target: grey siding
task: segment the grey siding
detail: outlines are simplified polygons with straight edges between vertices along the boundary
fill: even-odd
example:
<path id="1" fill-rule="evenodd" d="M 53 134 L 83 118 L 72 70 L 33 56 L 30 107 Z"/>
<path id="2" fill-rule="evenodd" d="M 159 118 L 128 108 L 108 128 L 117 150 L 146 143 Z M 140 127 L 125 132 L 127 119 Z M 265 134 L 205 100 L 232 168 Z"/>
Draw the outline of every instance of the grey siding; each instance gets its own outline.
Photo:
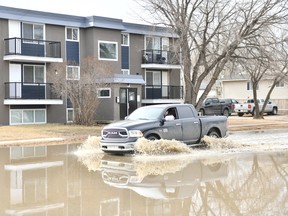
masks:
<path id="1" fill-rule="evenodd" d="M 2 19 L 0 19 L 0 42 L 1 40 L 0 47 L 0 94 L 0 102 L 1 100 L 0 107 L 0 126 L 1 124 L 5 125 L 9 124 L 9 106 L 7 105 L 3 105 L 3 102 L 5 98 L 5 87 L 4 83 L 7 82 L 9 82 L 9 62 L 7 61 L 3 61 L 4 49 L 4 42 L 3 42 L 5 38 L 8 38 L 8 20 Z"/>
<path id="2" fill-rule="evenodd" d="M 81 29 L 80 42 L 80 59 L 93 56 L 97 59 L 98 59 L 98 41 L 102 41 L 117 42 L 118 44 L 118 61 L 105 61 L 103 62 L 108 62 L 110 67 L 111 73 L 121 73 L 121 31 L 119 30 L 114 30 L 98 28 L 91 28 L 87 29 L 84 29 L 86 30 Z"/>
<path id="3" fill-rule="evenodd" d="M 170 76 L 170 85 L 176 86 L 180 86 L 181 82 L 180 81 L 180 70 L 178 69 L 173 69 L 172 71 L 171 69 Z"/>
<path id="4" fill-rule="evenodd" d="M 130 73 L 132 74 L 136 74 L 138 73 L 144 77 L 144 70 L 141 69 L 142 55 L 142 51 L 144 48 L 144 37 L 145 36 L 141 35 L 130 34 Z"/>
<path id="5" fill-rule="evenodd" d="M 61 56 L 65 61 L 65 26 L 46 25 L 46 40 L 56 41 L 60 41 L 61 43 Z M 66 102 L 65 98 L 63 101 L 63 105 L 48 105 L 47 108 L 47 123 L 65 123 L 66 121 Z M 53 71 L 49 70 L 49 69 L 51 65 L 52 64 L 48 63 L 46 65 L 46 73 L 56 73 Z M 50 82 L 49 78 L 51 74 L 46 74 L 47 81 L 48 83 Z"/>
<path id="6" fill-rule="evenodd" d="M 105 121 L 103 122 L 109 121 L 107 122 L 112 121 L 115 119 L 114 112 L 114 108 L 115 96 L 113 87 L 111 87 L 111 98 L 100 98 L 99 101 L 99 105 L 97 109 L 96 116 L 96 121 L 100 122 Z"/>

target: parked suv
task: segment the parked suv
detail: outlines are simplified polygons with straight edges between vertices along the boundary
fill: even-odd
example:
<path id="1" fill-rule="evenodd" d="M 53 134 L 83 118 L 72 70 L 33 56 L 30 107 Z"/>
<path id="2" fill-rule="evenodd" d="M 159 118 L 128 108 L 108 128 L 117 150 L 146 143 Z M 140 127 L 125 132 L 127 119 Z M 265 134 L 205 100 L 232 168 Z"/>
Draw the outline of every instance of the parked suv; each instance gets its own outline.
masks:
<path id="1" fill-rule="evenodd" d="M 228 99 L 230 98 L 225 99 L 213 98 L 207 98 L 203 103 L 201 109 L 200 107 L 199 111 L 201 114 L 202 115 L 223 115 L 228 117 L 232 113 L 234 112 L 235 104 L 239 103 L 237 100 L 233 99 Z"/>

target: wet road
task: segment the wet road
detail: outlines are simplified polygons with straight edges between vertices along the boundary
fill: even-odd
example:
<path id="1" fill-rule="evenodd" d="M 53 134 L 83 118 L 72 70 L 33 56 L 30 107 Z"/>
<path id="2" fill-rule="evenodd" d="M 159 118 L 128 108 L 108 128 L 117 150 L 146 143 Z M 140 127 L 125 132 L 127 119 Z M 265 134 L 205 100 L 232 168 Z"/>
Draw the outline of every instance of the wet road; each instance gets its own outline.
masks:
<path id="1" fill-rule="evenodd" d="M 0 148 L 0 192 L 0 215 L 67 216 L 97 215 L 101 216 L 128 215 L 162 216 L 193 215 L 288 215 L 288 133 L 284 131 L 274 131 L 269 135 L 265 133 L 238 133 L 232 134 L 222 143 L 221 148 L 197 149 L 189 153 L 183 153 L 172 155 L 140 155 L 118 156 L 104 154 L 93 148 L 93 142 L 88 143 L 85 148 L 78 149 L 80 145 L 41 146 Z M 227 143 L 234 144 L 234 148 L 227 148 Z"/>

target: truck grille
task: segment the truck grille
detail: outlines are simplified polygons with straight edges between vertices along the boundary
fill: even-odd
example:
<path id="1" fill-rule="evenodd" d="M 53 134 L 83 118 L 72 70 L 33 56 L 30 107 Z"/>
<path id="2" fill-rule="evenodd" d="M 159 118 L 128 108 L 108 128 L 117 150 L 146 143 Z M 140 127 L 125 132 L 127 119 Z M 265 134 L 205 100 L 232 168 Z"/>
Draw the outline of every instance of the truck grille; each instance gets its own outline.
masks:
<path id="1" fill-rule="evenodd" d="M 128 137 L 128 133 L 126 129 L 122 128 L 111 128 L 107 129 L 103 129 L 102 134 L 103 138 L 113 138 L 111 139 L 116 138 L 114 139 L 121 138 L 126 138 Z"/>
<path id="2" fill-rule="evenodd" d="M 111 173 L 104 171 L 102 173 L 102 177 L 105 182 L 121 184 L 124 185 L 128 183 L 129 177 L 123 174 L 119 173 L 120 174 L 116 173 Z"/>

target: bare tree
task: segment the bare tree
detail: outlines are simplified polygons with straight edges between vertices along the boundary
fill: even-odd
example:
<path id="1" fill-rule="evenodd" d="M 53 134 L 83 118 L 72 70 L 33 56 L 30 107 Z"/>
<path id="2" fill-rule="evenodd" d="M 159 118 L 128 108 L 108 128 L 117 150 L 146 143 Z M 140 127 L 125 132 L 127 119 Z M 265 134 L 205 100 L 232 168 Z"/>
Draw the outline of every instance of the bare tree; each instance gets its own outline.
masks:
<path id="1" fill-rule="evenodd" d="M 110 65 L 106 62 L 102 61 L 101 62 L 95 58 L 91 57 L 87 57 L 81 61 L 79 69 L 81 70 L 69 71 L 72 73 L 67 74 L 67 63 L 56 63 L 52 64 L 49 68 L 48 77 L 53 83 L 53 91 L 64 99 L 66 98 L 68 102 L 72 105 L 74 112 L 74 123 L 82 125 L 92 125 L 95 121 L 95 114 L 100 101 L 99 97 L 98 99 L 99 89 L 100 89 L 110 84 L 106 80 L 111 77 L 112 73 Z M 77 75 L 79 71 L 79 76 Z"/>
<path id="2" fill-rule="evenodd" d="M 261 37 L 264 29 L 276 24 L 281 24 L 287 19 L 287 2 L 283 0 L 241 0 L 237 1 L 223 0 L 173 0 L 138 0 L 154 19 L 156 25 L 161 24 L 172 28 L 179 36 L 179 43 L 182 55 L 182 63 L 184 75 L 185 91 L 185 101 L 194 104 L 198 109 L 212 88 L 226 64 L 228 63 L 233 53 L 248 39 Z M 197 96 L 199 92 L 201 83 L 205 80 L 209 81 L 203 93 L 197 102 Z"/>
<path id="3" fill-rule="evenodd" d="M 248 44 L 247 42 L 243 48 L 238 49 L 232 57 L 237 59 L 237 61 L 242 67 L 244 73 L 247 73 L 252 85 L 254 104 L 255 102 L 254 118 L 258 119 L 263 118 L 264 110 L 270 99 L 271 94 L 273 91 L 277 83 L 283 79 L 288 74 L 287 69 L 288 63 L 288 59 L 287 46 L 285 40 L 283 40 L 279 32 L 269 32 L 268 30 L 262 35 L 266 35 L 266 37 L 249 39 Z M 268 91 L 266 95 L 265 101 L 261 109 L 260 109 L 258 100 L 257 91 L 260 81 L 264 79 L 270 80 L 271 84 Z"/>

